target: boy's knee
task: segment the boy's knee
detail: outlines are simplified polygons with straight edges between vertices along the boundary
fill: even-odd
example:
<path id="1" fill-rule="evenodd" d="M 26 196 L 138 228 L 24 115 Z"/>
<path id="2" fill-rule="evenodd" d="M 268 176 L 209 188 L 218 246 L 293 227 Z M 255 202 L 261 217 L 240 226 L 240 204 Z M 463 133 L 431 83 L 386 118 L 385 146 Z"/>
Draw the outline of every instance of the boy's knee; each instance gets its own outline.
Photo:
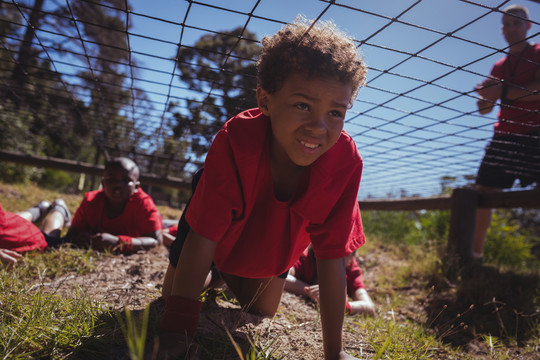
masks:
<path id="1" fill-rule="evenodd" d="M 248 313 L 256 315 L 268 317 L 272 317 L 276 314 L 279 303 L 278 305 L 269 306 L 266 304 L 263 305 L 259 304 L 248 304 L 242 309 L 245 309 Z"/>

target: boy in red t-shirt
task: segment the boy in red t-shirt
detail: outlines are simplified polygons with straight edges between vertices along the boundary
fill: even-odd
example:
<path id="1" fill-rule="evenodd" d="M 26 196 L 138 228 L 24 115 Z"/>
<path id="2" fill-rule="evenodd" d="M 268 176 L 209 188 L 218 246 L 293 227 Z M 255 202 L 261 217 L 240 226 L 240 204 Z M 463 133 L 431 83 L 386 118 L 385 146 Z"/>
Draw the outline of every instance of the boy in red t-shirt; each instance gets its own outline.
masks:
<path id="1" fill-rule="evenodd" d="M 192 197 L 183 215 L 187 228 L 185 239 L 179 235 L 171 247 L 170 263 L 164 279 L 163 292 L 166 301 L 159 342 L 160 358 L 180 356 L 187 353 L 189 344 L 196 331 L 201 305 L 199 298 L 210 274 L 218 273 L 246 311 L 269 316 L 276 314 L 288 270 L 311 243 L 317 258 L 324 352 L 327 359 L 351 359 L 342 349 L 342 330 L 346 300 L 345 257 L 365 242 L 357 198 L 362 168 L 362 161 L 354 142 L 343 129 L 346 112 L 354 99 L 359 86 L 364 83 L 367 68 L 357 51 L 355 43 L 331 22 L 309 22 L 299 18 L 294 24 L 286 26 L 273 36 L 262 38 L 263 49 L 257 64 L 258 71 L 257 108 L 245 111 L 229 120 L 217 134 L 206 157 L 204 168 Z"/>
<path id="2" fill-rule="evenodd" d="M 42 201 L 37 205 L 25 211 L 14 213 L 4 211 L 0 204 L 0 262 L 5 266 L 11 267 L 21 258 L 23 253 L 35 250 L 42 251 L 49 247 L 54 247 L 58 245 L 62 242 L 60 235 L 64 226 L 69 225 L 71 217 L 70 213 L 65 203 L 62 199 L 58 199 L 51 204 L 47 201 Z M 33 223 L 41 223 L 40 228 Z"/>
<path id="3" fill-rule="evenodd" d="M 127 253 L 142 249 L 148 249 L 162 244 L 162 226 L 161 217 L 151 197 L 138 187 L 139 170 L 137 165 L 130 159 L 123 157 L 119 157 L 106 162 L 102 183 L 102 189 L 86 193 L 83 200 L 76 211 L 67 235 L 68 241 L 81 246 L 90 246 L 97 250 L 118 250 Z"/>
<path id="4" fill-rule="evenodd" d="M 309 247 L 290 270 L 287 276 L 284 289 L 298 295 L 304 295 L 310 298 L 317 303 L 319 303 L 319 288 L 317 276 L 316 259 L 312 247 Z M 356 314 L 375 315 L 375 307 L 373 302 L 367 292 L 364 285 L 362 272 L 358 265 L 353 252 L 345 257 L 346 271 L 347 293 L 351 300 L 346 303 L 346 312 L 350 314 Z"/>

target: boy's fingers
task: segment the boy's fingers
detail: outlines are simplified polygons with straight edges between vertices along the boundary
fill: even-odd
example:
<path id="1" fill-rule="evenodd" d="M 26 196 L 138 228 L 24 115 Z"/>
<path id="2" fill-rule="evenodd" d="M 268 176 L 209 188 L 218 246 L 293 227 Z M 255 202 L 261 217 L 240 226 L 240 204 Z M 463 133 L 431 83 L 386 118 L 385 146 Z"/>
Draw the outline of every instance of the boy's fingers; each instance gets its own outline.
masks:
<path id="1" fill-rule="evenodd" d="M 5 252 L 3 253 L 7 253 L 10 256 L 14 258 L 21 258 L 22 256 L 23 255 L 17 252 L 18 251 L 8 250 L 7 249 L 3 251 Z"/>

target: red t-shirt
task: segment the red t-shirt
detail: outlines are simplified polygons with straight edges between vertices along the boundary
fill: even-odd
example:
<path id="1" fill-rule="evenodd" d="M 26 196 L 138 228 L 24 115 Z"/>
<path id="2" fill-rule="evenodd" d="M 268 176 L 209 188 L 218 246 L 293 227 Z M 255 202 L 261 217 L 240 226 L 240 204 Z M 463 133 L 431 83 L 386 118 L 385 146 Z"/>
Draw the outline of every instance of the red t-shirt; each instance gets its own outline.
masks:
<path id="1" fill-rule="evenodd" d="M 495 125 L 495 135 L 521 134 L 530 133 L 540 128 L 540 101 L 514 101 L 508 106 L 501 106 L 498 116 L 499 121 Z M 508 55 L 504 58 L 496 62 L 491 71 L 491 75 L 497 78 L 506 80 L 516 85 L 523 85 L 534 80 L 540 64 L 540 44 L 531 44 L 525 48 L 522 54 L 518 56 Z"/>
<path id="2" fill-rule="evenodd" d="M 25 252 L 35 250 L 43 250 L 47 248 L 47 243 L 43 234 L 40 229 L 31 222 L 13 213 L 4 211 L 0 205 L 0 248 L 12 250 L 19 252 Z"/>
<path id="3" fill-rule="evenodd" d="M 105 193 L 101 190 L 92 191 L 85 194 L 84 198 L 75 213 L 72 221 L 71 228 L 93 234 L 102 233 L 109 233 L 113 235 L 125 235 L 133 237 L 139 237 L 162 229 L 162 224 L 161 217 L 151 197 L 140 188 L 130 196 L 123 213 L 114 218 L 108 218 L 105 214 L 106 198 Z"/>
<path id="4" fill-rule="evenodd" d="M 310 285 L 313 285 L 317 282 L 315 278 L 316 271 L 316 262 L 314 257 L 309 254 L 309 250 L 307 248 L 294 265 L 295 277 L 300 280 L 301 280 Z M 365 288 L 363 280 L 363 275 L 361 270 L 354 257 L 349 265 L 346 266 L 346 271 L 347 293 L 351 298 L 356 291 L 356 290 Z"/>
<path id="5" fill-rule="evenodd" d="M 269 119 L 256 108 L 243 112 L 227 122 L 214 139 L 206 158 L 204 171 L 186 213 L 186 221 L 195 232 L 217 243 L 214 260 L 220 271 L 248 278 L 262 278 L 280 275 L 291 267 L 311 242 L 318 258 L 326 259 L 343 257 L 361 246 L 365 240 L 357 198 L 362 169 L 362 161 L 355 144 L 349 135 L 343 132 L 335 145 L 306 169 L 304 176 L 289 202 L 278 201 L 274 196 L 269 157 L 269 147 L 271 132 Z"/>

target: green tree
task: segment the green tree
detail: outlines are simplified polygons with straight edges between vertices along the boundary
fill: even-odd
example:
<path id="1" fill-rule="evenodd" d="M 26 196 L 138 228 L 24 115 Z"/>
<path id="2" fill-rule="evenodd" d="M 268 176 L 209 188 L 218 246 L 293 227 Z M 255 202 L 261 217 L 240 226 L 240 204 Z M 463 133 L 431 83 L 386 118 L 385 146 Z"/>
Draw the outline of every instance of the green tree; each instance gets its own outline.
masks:
<path id="1" fill-rule="evenodd" d="M 64 3 L 26 0 L 16 3 L 1 3 L 0 14 L 0 37 L 7 52 L 1 52 L 0 77 L 5 80 L 0 84 L 0 93 L 5 94 L 0 101 L 0 106 L 13 112 L 11 117 L 20 119 L 11 129 L 9 142 L 19 144 L 29 133 L 35 141 L 29 143 L 36 146 L 26 152 L 87 161 L 97 160 L 99 154 L 111 149 L 125 152 L 137 147 L 143 137 L 142 132 L 137 128 L 135 118 L 128 119 L 122 110 L 136 101 L 132 96 L 144 99 L 144 94 L 130 89 L 126 82 L 127 72 L 130 68 L 126 34 L 127 28 L 124 22 L 127 1 L 123 0 L 112 0 L 80 1 Z M 68 83 L 71 79 L 59 73 L 52 58 L 60 58 L 66 63 L 79 63 L 88 69 L 77 72 L 79 80 Z M 0 141 L 0 146 L 15 149 Z"/>
<path id="2" fill-rule="evenodd" d="M 257 85 L 255 60 L 260 52 L 261 48 L 257 41 L 255 34 L 241 28 L 202 36 L 193 47 L 181 47 L 177 57 L 181 80 L 187 84 L 190 89 L 203 94 L 204 98 L 192 98 L 186 100 L 184 111 L 180 111 L 178 103 L 172 105 L 169 110 L 173 113 L 174 122 L 171 124 L 175 140 L 184 143 L 180 148 L 198 158 L 207 152 L 211 140 L 227 119 L 243 110 L 256 106 L 255 91 Z"/>

